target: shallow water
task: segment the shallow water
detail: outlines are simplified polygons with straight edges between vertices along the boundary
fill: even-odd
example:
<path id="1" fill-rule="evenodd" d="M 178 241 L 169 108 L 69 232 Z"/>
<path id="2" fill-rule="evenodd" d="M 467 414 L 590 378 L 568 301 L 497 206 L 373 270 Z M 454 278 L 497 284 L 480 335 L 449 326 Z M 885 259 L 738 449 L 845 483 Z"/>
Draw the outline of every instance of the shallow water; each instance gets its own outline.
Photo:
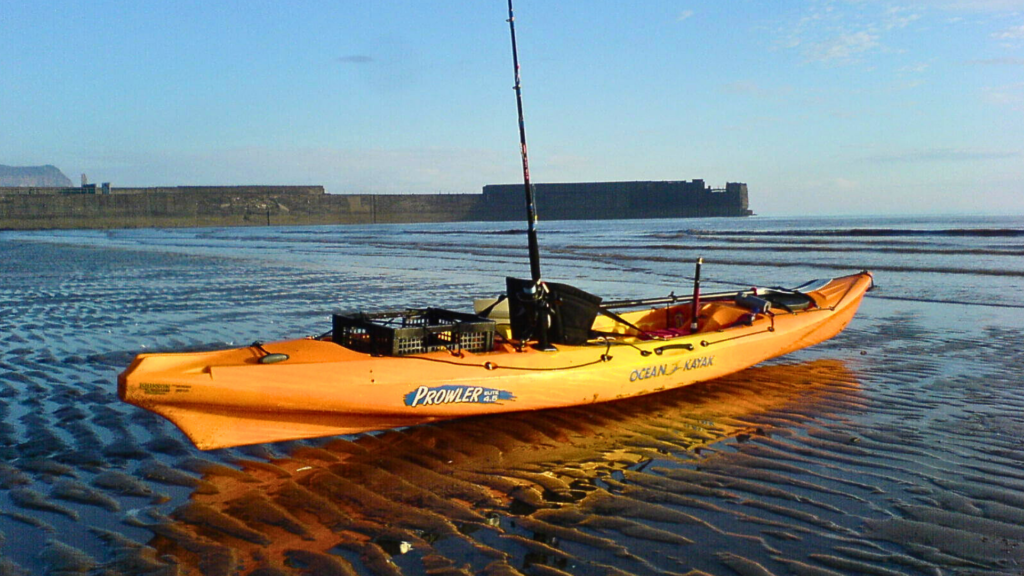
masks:
<path id="1" fill-rule="evenodd" d="M 116 400 L 115 378 L 137 352 L 239 345 L 327 331 L 331 309 L 382 309 L 429 304 L 457 308 L 502 289 L 506 273 L 528 276 L 522 231 L 509 224 L 33 232 L 0 232 L 0 574 L 90 573 L 157 574 L 614 574 L 703 573 L 714 574 L 1019 574 L 1024 556 L 1024 351 L 1024 218 L 796 219 L 753 218 L 541 224 L 545 276 L 612 298 L 686 293 L 695 257 L 704 256 L 704 290 L 715 291 L 750 285 L 788 285 L 868 268 L 879 283 L 848 330 L 829 342 L 721 380 L 659 395 L 577 409 L 464 420 L 380 433 L 200 453 L 168 422 Z"/>

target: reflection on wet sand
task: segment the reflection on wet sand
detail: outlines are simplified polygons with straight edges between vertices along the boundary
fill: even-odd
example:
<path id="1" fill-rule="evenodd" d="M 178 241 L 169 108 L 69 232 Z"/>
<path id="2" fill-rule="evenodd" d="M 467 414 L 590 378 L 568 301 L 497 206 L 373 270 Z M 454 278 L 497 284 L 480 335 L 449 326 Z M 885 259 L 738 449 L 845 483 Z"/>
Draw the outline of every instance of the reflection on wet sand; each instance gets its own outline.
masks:
<path id="1" fill-rule="evenodd" d="M 829 405 L 858 403 L 857 378 L 838 361 L 821 361 L 759 368 L 713 383 L 632 400 L 582 408 L 463 420 L 328 442 L 322 447 L 298 446 L 287 459 L 235 461 L 241 470 L 211 465 L 201 480 L 217 490 L 196 490 L 190 501 L 163 518 L 151 513 L 141 520 L 157 535 L 150 544 L 162 555 L 174 555 L 182 571 L 209 574 L 493 573 L 513 574 L 523 570 L 545 573 L 659 573 L 702 564 L 691 557 L 700 553 L 699 541 L 735 539 L 756 555 L 735 554 L 719 561 L 741 569 L 775 550 L 759 531 L 769 530 L 785 538 L 804 539 L 810 531 L 833 529 L 815 510 L 838 511 L 828 500 L 843 497 L 843 490 L 786 477 L 794 455 L 772 444 L 773 419 L 788 423 L 828 416 Z M 735 445 L 758 443 L 758 451 L 738 453 Z M 736 529 L 746 523 L 758 527 L 758 532 Z M 722 518 L 718 522 L 707 519 L 709 511 Z"/>

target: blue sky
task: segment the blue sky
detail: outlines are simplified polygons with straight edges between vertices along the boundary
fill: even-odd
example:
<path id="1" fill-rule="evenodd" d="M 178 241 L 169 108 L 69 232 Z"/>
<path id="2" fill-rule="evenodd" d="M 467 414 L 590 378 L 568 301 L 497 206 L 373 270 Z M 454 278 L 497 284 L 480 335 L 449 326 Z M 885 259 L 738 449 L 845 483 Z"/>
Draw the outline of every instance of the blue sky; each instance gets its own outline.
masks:
<path id="1" fill-rule="evenodd" d="M 694 2 L 665 0 L 564 2 L 517 0 L 516 15 L 532 172 L 535 182 L 702 179 L 718 187 L 731 180 L 749 183 L 752 208 L 761 215 L 967 213 L 1024 214 L 1024 0 L 809 0 Z M 476 193 L 485 184 L 521 181 L 506 1 L 221 2 L 0 0 L 0 165 L 56 165 L 77 183 L 80 174 L 118 186 L 269 184 L 323 184 L 332 193 Z"/>

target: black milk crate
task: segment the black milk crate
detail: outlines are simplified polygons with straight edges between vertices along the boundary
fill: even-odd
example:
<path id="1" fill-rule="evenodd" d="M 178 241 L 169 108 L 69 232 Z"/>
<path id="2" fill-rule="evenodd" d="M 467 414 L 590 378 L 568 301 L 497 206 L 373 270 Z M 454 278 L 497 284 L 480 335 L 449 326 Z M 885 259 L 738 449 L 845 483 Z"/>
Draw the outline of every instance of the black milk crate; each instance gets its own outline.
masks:
<path id="1" fill-rule="evenodd" d="M 333 342 L 351 349 L 376 355 L 395 356 L 417 354 L 442 350 L 483 352 L 492 350 L 495 333 L 495 322 L 475 315 L 434 308 L 374 313 L 334 313 L 333 318 Z"/>

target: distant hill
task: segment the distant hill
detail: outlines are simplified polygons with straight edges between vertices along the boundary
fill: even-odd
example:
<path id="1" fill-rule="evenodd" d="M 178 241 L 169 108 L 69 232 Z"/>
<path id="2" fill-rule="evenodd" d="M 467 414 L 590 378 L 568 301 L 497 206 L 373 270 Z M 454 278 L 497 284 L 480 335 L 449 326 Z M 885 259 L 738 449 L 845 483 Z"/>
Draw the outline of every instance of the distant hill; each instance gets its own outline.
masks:
<path id="1" fill-rule="evenodd" d="M 0 186 L 15 187 L 73 187 L 72 181 L 68 178 L 56 167 L 51 165 L 28 167 L 23 167 L 0 165 Z"/>

